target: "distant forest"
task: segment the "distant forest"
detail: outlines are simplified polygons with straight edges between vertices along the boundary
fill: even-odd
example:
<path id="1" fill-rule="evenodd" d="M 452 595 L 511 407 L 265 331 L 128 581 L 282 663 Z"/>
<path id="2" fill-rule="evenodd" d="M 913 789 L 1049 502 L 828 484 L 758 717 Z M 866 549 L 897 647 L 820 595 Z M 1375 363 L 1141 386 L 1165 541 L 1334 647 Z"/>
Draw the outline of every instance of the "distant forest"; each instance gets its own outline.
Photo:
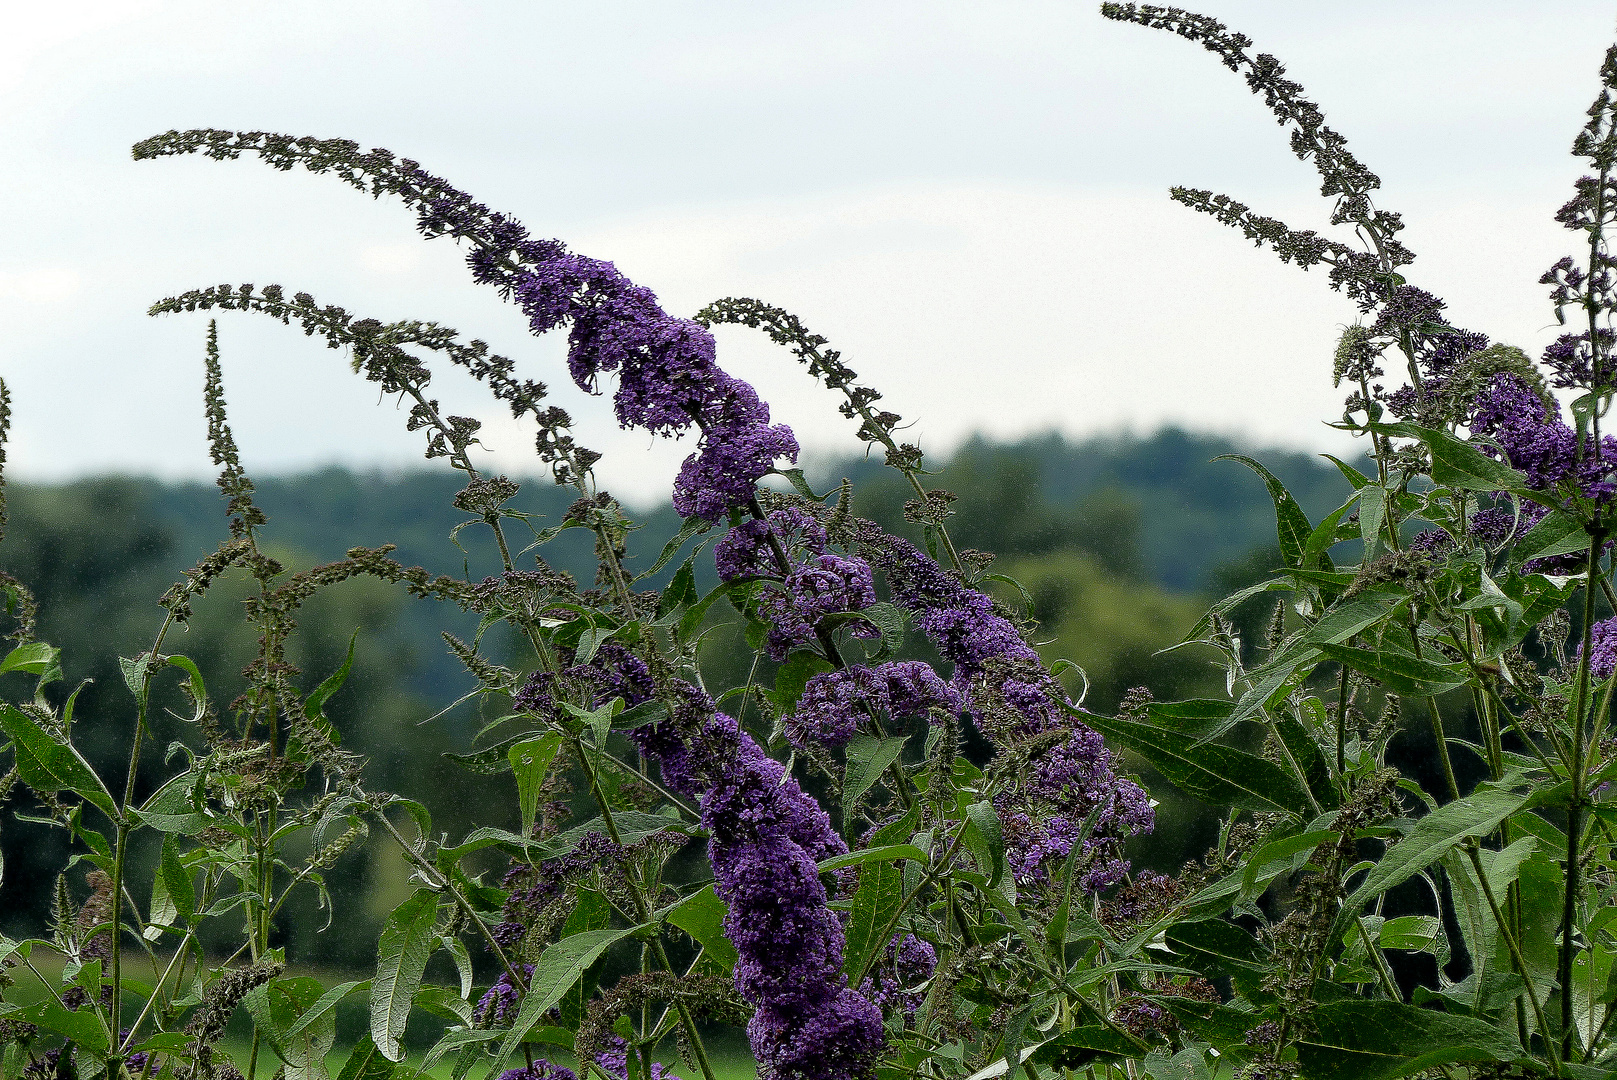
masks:
<path id="1" fill-rule="evenodd" d="M 1156 654 L 1181 638 L 1213 597 L 1256 579 L 1277 563 L 1272 505 L 1261 480 L 1238 462 L 1211 460 L 1223 454 L 1252 452 L 1225 439 L 1169 429 L 1148 438 L 1108 438 L 1076 442 L 1051 434 L 1003 444 L 974 438 L 938 467 L 933 483 L 959 496 L 950 528 L 959 546 L 997 553 L 996 568 L 1025 586 L 1047 656 L 1071 658 L 1087 672 L 1092 703 L 1110 708 L 1128 687 L 1145 684 L 1161 696 L 1223 693 L 1222 677 L 1190 650 Z M 130 713 L 117 659 L 147 650 L 159 621 L 156 597 L 226 535 L 223 501 L 211 484 L 106 476 L 56 485 L 11 484 L 0 566 L 33 588 L 41 604 L 41 637 L 64 649 L 65 692 L 89 678 L 78 702 L 75 739 L 101 767 L 119 759 Z M 487 781 L 428 751 L 465 751 L 481 724 L 469 706 L 449 709 L 473 684 L 446 650 L 439 632 L 474 637 L 476 617 L 409 598 L 374 580 L 341 584 L 305 608 L 290 656 L 310 686 L 338 667 L 355 640 L 354 674 L 328 708 L 349 747 L 368 755 L 369 782 L 381 789 L 428 793 L 441 829 L 505 823 L 510 798 L 486 796 Z M 257 479 L 257 503 L 269 514 L 268 546 L 292 569 L 338 559 L 353 545 L 397 544 L 396 558 L 442 573 L 479 579 L 499 568 L 482 528 L 449 535 L 465 516 L 450 505 L 462 479 L 450 469 L 373 474 L 330 468 L 297 476 Z M 364 869 L 332 881 L 332 900 L 345 914 L 334 931 L 319 933 L 321 920 L 282 928 L 291 957 L 342 966 L 365 962 L 375 938 L 375 923 L 405 886 L 404 869 L 379 846 L 368 852 Z M 238 671 L 252 657 L 253 637 L 238 615 L 247 582 L 225 579 L 198 605 L 193 632 L 169 638 L 168 648 L 196 659 L 220 710 L 244 687 Z M 13 930 L 41 916 L 52 890 L 42 868 L 62 864 L 58 832 L 10 822 L 1 838 L 7 871 L 0 885 L 0 930 Z M 816 491 L 855 480 L 854 511 L 902 534 L 908 486 L 877 459 L 824 462 L 808 471 Z M 1300 453 L 1257 452 L 1315 520 L 1342 503 L 1350 490 L 1330 461 Z M 1164 806 L 1149 862 L 1172 867 L 1205 837 L 1195 806 Z M 667 506 L 640 517 L 644 527 L 630 537 L 631 566 L 649 567 L 681 523 Z M 536 528 L 559 521 L 573 497 L 544 478 L 529 478 L 513 505 L 533 516 Z M 702 662 L 715 688 L 745 676 L 735 631 L 719 624 Z M 577 530 L 544 547 L 544 558 L 555 568 L 586 578 L 595 565 Z M 1250 639 L 1271 613 L 1263 607 L 1244 613 Z M 160 745 L 183 734 L 178 718 L 169 718 Z M 514 662 L 504 642 L 490 641 L 484 648 Z M 1007 587 L 1006 603 L 1025 603 Z"/>

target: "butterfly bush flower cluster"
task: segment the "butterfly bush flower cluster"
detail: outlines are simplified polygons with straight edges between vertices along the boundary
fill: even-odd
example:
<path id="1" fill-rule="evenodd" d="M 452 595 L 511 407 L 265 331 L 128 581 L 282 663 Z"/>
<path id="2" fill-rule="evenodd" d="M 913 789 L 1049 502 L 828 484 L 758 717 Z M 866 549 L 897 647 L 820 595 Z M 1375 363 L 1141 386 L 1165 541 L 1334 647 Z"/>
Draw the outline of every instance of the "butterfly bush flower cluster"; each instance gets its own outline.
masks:
<path id="1" fill-rule="evenodd" d="M 802 750 L 814 744 L 830 747 L 843 746 L 856 734 L 861 718 L 885 715 L 897 721 L 912 717 L 931 718 L 934 709 L 957 717 L 960 711 L 960 695 L 927 664 L 916 661 L 895 661 L 872 666 L 856 665 L 810 677 L 795 710 L 783 723 L 788 740 Z"/>
<path id="2" fill-rule="evenodd" d="M 766 582 L 757 604 L 770 625 L 767 643 L 771 658 L 782 661 L 794 649 L 816 641 L 820 621 L 827 615 L 861 611 L 877 603 L 872 569 L 866 560 L 829 551 L 826 531 L 810 513 L 791 506 L 742 523 L 728 532 L 715 548 L 715 560 L 721 579 L 727 582 L 756 577 Z M 854 620 L 850 630 L 857 637 L 879 637 L 879 630 L 868 621 Z"/>
<path id="3" fill-rule="evenodd" d="M 1128 863 L 1113 853 L 1119 840 L 1153 829 L 1154 813 L 1148 796 L 1136 783 L 1114 771 L 1112 756 L 1099 735 L 1067 714 L 1065 691 L 987 595 L 969 587 L 910 543 L 886 537 L 868 548 L 873 561 L 883 570 L 895 603 L 909 612 L 952 670 L 951 685 L 985 736 L 1002 748 L 1041 743 L 1027 780 L 995 799 L 1006 837 L 1007 858 L 1019 880 L 1029 883 L 1044 880 L 1051 862 L 1067 858 L 1076 846 L 1095 858 L 1082 877 L 1084 887 L 1095 893 L 1123 880 Z M 1092 813 L 1095 817 L 1086 835 L 1083 824 Z"/>
<path id="4" fill-rule="evenodd" d="M 1608 504 L 1617 488 L 1613 471 L 1617 466 L 1617 439 L 1607 434 L 1597 442 L 1586 436 L 1580 445 L 1578 433 L 1562 420 L 1559 402 L 1516 373 L 1500 373 L 1476 400 L 1469 421 L 1472 433 L 1496 445 L 1504 458 L 1524 475 L 1530 487 L 1559 499 L 1578 498 L 1600 508 Z M 1480 511 L 1471 522 L 1471 536 L 1488 547 L 1496 547 L 1525 532 L 1548 514 L 1547 506 L 1523 499 L 1518 505 L 1505 500 L 1500 505 Z M 1586 553 L 1573 553 L 1528 562 L 1529 571 L 1552 573 L 1578 573 L 1587 561 Z"/>
<path id="5" fill-rule="evenodd" d="M 1597 679 L 1609 678 L 1617 669 L 1617 618 L 1611 618 L 1594 623 L 1590 631 L 1589 668 L 1591 675 Z M 1580 642 L 1579 654 L 1581 658 L 1582 647 Z"/>
<path id="6" fill-rule="evenodd" d="M 657 696 L 674 699 L 670 719 L 631 732 L 644 754 L 659 763 L 664 783 L 701 804 L 701 824 L 709 831 L 709 856 L 720 897 L 726 901 L 725 932 L 739 953 L 734 975 L 737 991 L 757 1008 L 748 1028 L 753 1050 L 766 1074 L 788 1080 L 828 1080 L 865 1073 L 883 1045 L 881 1012 L 869 1000 L 848 987 L 841 971 L 844 935 L 819 874 L 819 861 L 848 851 L 825 812 L 740 726 L 696 686 L 678 679 L 659 686 L 645 662 L 622 647 L 604 646 L 589 663 L 533 676 L 516 696 L 519 703 L 543 709 L 559 683 L 569 685 L 590 708 L 620 696 L 631 708 Z"/>
<path id="7" fill-rule="evenodd" d="M 534 334 L 567 331 L 569 372 L 576 385 L 595 394 L 615 375 L 614 410 L 619 424 L 668 438 L 694 433 L 697 445 L 674 481 L 673 506 L 687 520 L 731 525 L 715 551 L 716 568 L 724 581 L 757 580 L 752 610 L 769 625 L 767 649 L 778 661 L 803 648 L 820 651 L 832 669 L 813 677 L 784 725 L 795 744 L 837 747 L 876 718 L 965 718 L 1023 768 L 996 805 L 1004 827 L 1009 865 L 1025 883 L 1046 880 L 1050 864 L 1077 851 L 1086 858 L 1083 886 L 1098 892 L 1123 878 L 1119 841 L 1153 827 L 1151 805 L 1137 785 L 1119 774 L 1098 735 L 1074 719 L 1060 684 L 990 598 L 907 543 L 843 518 L 835 547 L 819 507 L 761 511 L 756 484 L 781 461 L 795 461 L 799 450 L 790 428 L 776 423 L 754 389 L 719 369 L 713 337 L 701 325 L 663 312 L 653 292 L 626 279 L 613 264 L 575 254 L 558 241 L 534 239 L 519 222 L 487 208 L 411 162 L 344 143 L 213 132 L 171 133 L 137 149 L 137 156 L 198 151 L 222 158 L 257 152 L 279 168 L 303 164 L 372 191 L 397 193 L 416 209 L 422 232 L 470 240 L 469 265 L 477 281 L 494 286 L 522 309 Z M 929 944 L 906 933 L 885 944 L 862 987 L 850 987 L 842 971 L 845 934 L 817 864 L 849 850 L 824 811 L 702 687 L 667 670 L 654 650 L 609 644 L 587 660 L 536 673 L 513 695 L 517 708 L 541 721 L 566 724 L 559 702 L 595 707 L 616 697 L 633 707 L 656 699 L 669 715 L 628 733 L 669 790 L 697 801 L 717 893 L 728 905 L 723 929 L 736 948 L 735 987 L 755 1009 L 747 1030 L 764 1077 L 838 1080 L 869 1075 L 884 1044 L 883 1014 L 913 1010 L 913 991 L 937 961 Z M 931 642 L 948 669 L 946 676 L 919 662 L 845 663 L 834 635 L 880 638 L 871 610 L 882 580 L 894 603 Z M 564 858 L 514 873 L 496 942 L 514 945 L 560 901 L 576 868 Z M 554 450 L 566 415 L 534 408 L 543 386 L 515 383 L 506 365 L 480 373 L 515 412 L 539 415 L 541 455 Z M 507 975 L 478 1005 L 483 1022 L 499 1022 L 516 1006 L 520 990 Z M 618 859 L 623 853 L 580 848 L 573 858 Z M 574 479 L 594 458 L 576 451 Z"/>

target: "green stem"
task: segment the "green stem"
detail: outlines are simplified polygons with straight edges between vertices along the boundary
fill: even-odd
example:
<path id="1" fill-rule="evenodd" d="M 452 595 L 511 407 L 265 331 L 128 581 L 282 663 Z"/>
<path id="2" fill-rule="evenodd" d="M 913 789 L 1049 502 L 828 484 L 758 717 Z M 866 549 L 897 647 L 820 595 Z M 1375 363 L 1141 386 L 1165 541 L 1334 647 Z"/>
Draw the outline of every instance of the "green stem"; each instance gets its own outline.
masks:
<path id="1" fill-rule="evenodd" d="M 1561 941 L 1558 954 L 1557 981 L 1562 989 L 1561 1012 L 1561 1055 L 1566 1060 L 1572 1056 L 1575 1031 L 1573 1020 L 1572 968 L 1576 946 L 1574 939 L 1578 896 L 1581 885 L 1581 846 L 1586 796 L 1586 725 L 1590 686 L 1590 670 L 1595 588 L 1600 576 L 1599 555 L 1606 531 L 1598 513 L 1590 528 L 1581 647 L 1578 668 L 1569 771 L 1572 788 L 1568 811 L 1564 901 L 1560 924 Z"/>

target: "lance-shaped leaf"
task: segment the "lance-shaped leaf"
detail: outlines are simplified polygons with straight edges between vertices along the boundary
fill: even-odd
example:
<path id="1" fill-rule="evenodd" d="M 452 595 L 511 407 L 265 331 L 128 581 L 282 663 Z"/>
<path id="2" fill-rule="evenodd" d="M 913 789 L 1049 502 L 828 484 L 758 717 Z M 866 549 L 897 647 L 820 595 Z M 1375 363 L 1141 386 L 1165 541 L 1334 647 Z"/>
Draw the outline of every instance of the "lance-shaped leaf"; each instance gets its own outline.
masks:
<path id="1" fill-rule="evenodd" d="M 562 743 L 562 736 L 555 732 L 549 732 L 535 739 L 518 743 L 509 748 L 508 757 L 517 783 L 524 836 L 530 833 L 536 816 L 539 794 L 549 768 Z"/>
<path id="2" fill-rule="evenodd" d="M 1503 490 L 1526 495 L 1530 490 L 1522 473 L 1482 452 L 1478 447 L 1450 433 L 1407 423 L 1369 425 L 1378 433 L 1419 440 L 1427 446 L 1432 460 L 1431 475 L 1433 481 L 1442 486 L 1481 491 Z"/>
<path id="3" fill-rule="evenodd" d="M 1273 763 L 1231 747 L 1213 743 L 1198 743 L 1194 738 L 1147 724 L 1072 710 L 1088 725 L 1146 759 L 1179 789 L 1209 804 L 1266 812 L 1282 811 L 1308 817 L 1310 809 L 1308 796 L 1298 781 Z"/>
<path id="4" fill-rule="evenodd" d="M 1242 455 L 1222 455 L 1212 460 L 1234 460 L 1246 465 L 1258 473 L 1263 480 L 1274 503 L 1276 516 L 1277 536 L 1282 557 L 1289 568 L 1302 568 L 1308 541 L 1314 530 L 1300 506 L 1278 478 L 1256 460 Z"/>
<path id="5" fill-rule="evenodd" d="M 391 913 L 378 941 L 378 961 L 370 996 L 370 1034 L 380 1052 L 391 1061 L 402 1061 L 403 1053 L 399 1040 L 405 1029 L 411 1004 L 430 954 L 437 911 L 437 895 L 430 890 L 420 889 Z"/>
<path id="6" fill-rule="evenodd" d="M 13 706 L 0 704 L 0 727 L 11 740 L 15 751 L 16 767 L 23 782 L 39 792 L 73 791 L 116 820 L 116 805 L 111 795 L 85 759 L 71 744 L 54 738 L 29 717 Z"/>
<path id="7" fill-rule="evenodd" d="M 1418 1008 L 1391 1000 L 1346 1000 L 1323 1005 L 1311 1013 L 1309 1026 L 1298 1042 L 1298 1062 L 1303 1080 L 1392 1080 L 1450 1062 L 1509 1062 L 1525 1056 L 1514 1035 L 1513 1026 Z"/>
<path id="8" fill-rule="evenodd" d="M 1532 795 L 1499 788 L 1482 788 L 1464 798 L 1445 804 L 1419 820 L 1402 840 L 1390 848 L 1378 863 L 1371 868 L 1366 878 L 1345 905 L 1344 912 L 1356 911 L 1361 905 L 1380 893 L 1397 885 L 1436 862 L 1467 837 L 1478 837 L 1493 831 L 1504 819 L 1527 805 Z"/>
<path id="9" fill-rule="evenodd" d="M 727 972 L 732 970 L 738 957 L 737 949 L 723 934 L 723 920 L 728 911 L 728 905 L 717 896 L 713 885 L 708 886 L 676 903 L 666 913 L 667 921 L 685 932 L 702 947 L 706 954 Z"/>
<path id="10" fill-rule="evenodd" d="M 1377 680 L 1394 693 L 1412 696 L 1434 695 L 1464 685 L 1468 678 L 1466 670 L 1460 665 L 1437 664 L 1411 656 L 1386 650 L 1372 650 L 1343 645 L 1321 643 L 1315 647 L 1327 656 L 1362 674 Z"/>
<path id="11" fill-rule="evenodd" d="M 899 757 L 909 736 L 894 736 L 883 738 L 858 734 L 848 744 L 846 751 L 846 768 L 842 799 L 845 813 L 850 813 L 886 769 Z"/>
<path id="12" fill-rule="evenodd" d="M 585 931 L 566 937 L 547 948 L 536 963 L 514 1025 L 504 1038 L 494 1072 L 498 1072 L 518 1048 L 527 1032 L 542 1015 L 556 1005 L 606 949 L 616 942 L 639 931 L 641 926 L 626 929 Z"/>
<path id="13" fill-rule="evenodd" d="M 843 969 L 852 982 L 865 971 L 873 956 L 888 943 L 878 939 L 882 931 L 892 920 L 903 901 L 902 879 L 899 871 L 889 861 L 864 865 L 860 871 L 858 887 L 854 895 L 851 914 L 846 929 Z"/>

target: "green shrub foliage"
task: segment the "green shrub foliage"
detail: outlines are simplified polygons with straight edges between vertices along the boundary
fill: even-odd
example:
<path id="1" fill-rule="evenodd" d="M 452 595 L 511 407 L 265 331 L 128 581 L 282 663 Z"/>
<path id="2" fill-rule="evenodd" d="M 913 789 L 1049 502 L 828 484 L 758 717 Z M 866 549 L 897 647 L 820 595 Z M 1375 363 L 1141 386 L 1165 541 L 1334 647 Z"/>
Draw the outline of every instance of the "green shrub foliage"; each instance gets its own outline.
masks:
<path id="1" fill-rule="evenodd" d="M 1400 218 L 1371 201 L 1378 183 L 1273 59 L 1211 19 L 1170 8 L 1106 3 L 1104 17 L 1168 30 L 1210 49 L 1272 109 L 1358 244 L 1292 229 L 1220 194 L 1177 188 L 1172 195 L 1305 269 L 1319 264 L 1362 311 L 1333 356 L 1333 378 L 1349 392 L 1337 426 L 1366 440 L 1365 468 L 1341 463 L 1341 504 L 1316 522 L 1267 467 L 1245 457 L 1274 502 L 1276 547 L 1261 579 L 1215 604 L 1170 653 L 1215 664 L 1225 678 L 1200 692 L 1194 666 L 1157 668 L 1200 697 L 1123 686 L 1177 602 L 1153 598 L 1138 621 L 1100 620 L 1086 607 L 1113 576 L 1143 571 L 1099 544 L 1054 556 L 1050 522 L 991 475 L 970 482 L 996 508 L 977 529 L 951 531 L 952 503 L 879 395 L 789 312 L 749 299 L 724 299 L 683 320 L 610 265 L 542 239 L 405 159 L 343 141 L 218 131 L 170 132 L 137 145 L 138 159 L 195 153 L 320 172 L 415 210 L 421 232 L 462 243 L 472 275 L 521 307 L 535 333 L 567 332 L 569 375 L 586 390 L 612 389 L 620 423 L 695 444 L 673 487 L 680 532 L 630 568 L 637 524 L 595 481 L 596 456 L 512 362 L 434 322 L 382 323 L 277 287 L 214 286 L 159 302 L 154 314 L 226 309 L 267 314 L 349 352 L 355 371 L 409 405 L 408 424 L 460 476 L 458 540 L 490 547 L 499 570 L 480 580 L 403 565 L 383 546 L 293 571 L 264 546 L 270 525 L 230 435 L 216 330 L 209 324 L 204 401 L 228 535 L 164 594 L 151 646 L 120 662 L 125 696 L 86 717 L 25 581 L 1 575 L 13 643 L 0 668 L 20 690 L 0 705 L 10 805 L 71 843 L 41 935 L 0 943 L 6 1076 L 401 1078 L 429 1068 L 523 1080 L 715 1076 L 714 1037 L 742 1028 L 762 1076 L 787 1078 L 1047 1076 L 1387 1080 L 1412 1074 L 1608 1076 L 1617 988 L 1609 718 L 1617 654 L 1610 567 L 1616 441 L 1600 428 L 1616 386 L 1613 265 L 1603 234 L 1617 212 L 1617 47 L 1573 150 L 1590 168 L 1557 218 L 1579 241 L 1542 279 L 1567 330 L 1538 360 L 1447 321 L 1442 300 L 1408 282 Z M 352 643 L 334 670 L 300 671 L 299 621 L 325 591 L 356 578 L 469 614 L 474 630 L 443 636 L 487 722 L 447 759 L 478 779 L 470 832 L 444 834 L 426 803 L 379 787 L 326 709 L 356 669 Z M 726 322 L 763 331 L 826 385 L 899 481 L 912 543 L 863 517 L 851 484 L 816 492 L 796 467 L 797 442 L 752 389 L 719 367 L 709 327 Z M 391 843 L 409 870 L 379 931 L 371 978 L 331 985 L 286 966 L 286 928 L 347 917 L 327 884 L 373 839 Z M 475 468 L 476 420 L 444 414 L 430 394 L 430 360 L 461 366 L 536 431 L 539 458 L 575 501 L 542 528 L 512 481 Z M 207 593 L 232 588 L 256 646 L 234 701 L 218 702 L 177 630 L 206 627 L 198 656 L 230 633 L 198 615 Z M 1157 817 L 1193 802 L 1218 815 L 1216 843 L 1175 875 L 1134 866 Z M 724 610 L 744 643 L 747 673 L 726 689 L 704 679 L 704 647 Z M 1105 671 L 1040 659 L 1041 632 L 1088 659 L 1088 636 L 1118 637 Z M 595 580 L 582 583 L 545 560 L 565 533 L 593 546 Z M 1081 504 L 1093 518 L 1138 527 L 1136 496 L 1107 488 Z M 337 1049 L 339 1006 L 363 1001 L 367 1030 Z M 981 544 L 1002 544 L 1027 581 L 999 572 Z M 1160 805 L 1123 768 L 1148 765 Z M 133 556 L 105 551 L 110 588 Z M 125 767 L 104 767 L 116 737 Z"/>

